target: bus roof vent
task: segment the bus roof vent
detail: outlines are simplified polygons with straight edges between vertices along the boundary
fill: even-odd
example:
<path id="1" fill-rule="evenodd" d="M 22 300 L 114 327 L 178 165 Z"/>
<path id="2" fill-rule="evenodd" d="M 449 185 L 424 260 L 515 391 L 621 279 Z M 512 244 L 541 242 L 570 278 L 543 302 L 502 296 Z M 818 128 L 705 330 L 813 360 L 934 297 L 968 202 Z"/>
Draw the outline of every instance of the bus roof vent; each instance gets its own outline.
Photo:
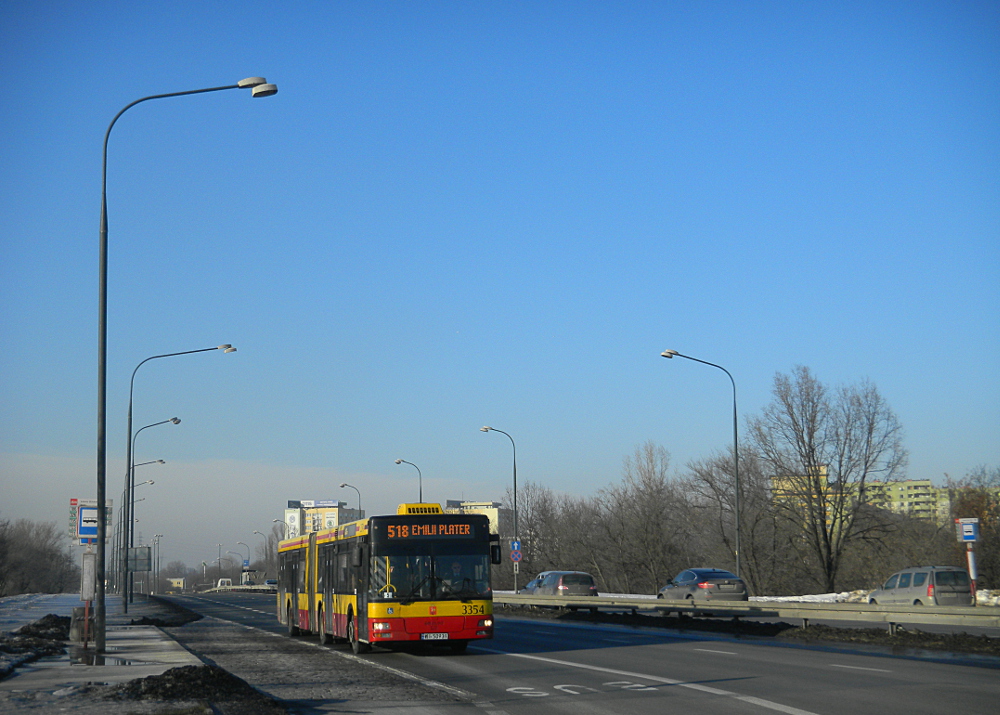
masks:
<path id="1" fill-rule="evenodd" d="M 441 504 L 419 503 L 414 504 L 400 504 L 397 510 L 397 515 L 415 515 L 442 514 L 444 513 L 440 505 Z"/>

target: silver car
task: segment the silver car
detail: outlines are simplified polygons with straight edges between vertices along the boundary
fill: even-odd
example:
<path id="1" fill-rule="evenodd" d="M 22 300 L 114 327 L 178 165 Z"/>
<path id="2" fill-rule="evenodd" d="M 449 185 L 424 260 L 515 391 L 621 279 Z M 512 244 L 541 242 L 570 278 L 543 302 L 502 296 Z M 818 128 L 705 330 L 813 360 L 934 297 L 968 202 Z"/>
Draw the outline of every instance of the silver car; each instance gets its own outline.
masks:
<path id="1" fill-rule="evenodd" d="M 550 571 L 541 573 L 532 581 L 528 583 L 520 593 L 534 595 L 565 596 L 597 596 L 598 592 L 594 577 L 589 573 L 574 571 Z"/>
<path id="2" fill-rule="evenodd" d="M 890 576 L 882 586 L 869 594 L 868 603 L 874 605 L 940 606 L 974 606 L 970 577 L 964 569 L 948 566 L 925 566 L 904 569 Z"/>
<path id="3" fill-rule="evenodd" d="M 684 570 L 659 591 L 657 599 L 700 601 L 748 601 L 748 592 L 745 582 L 734 574 L 725 570 L 710 568 L 696 568 Z"/>

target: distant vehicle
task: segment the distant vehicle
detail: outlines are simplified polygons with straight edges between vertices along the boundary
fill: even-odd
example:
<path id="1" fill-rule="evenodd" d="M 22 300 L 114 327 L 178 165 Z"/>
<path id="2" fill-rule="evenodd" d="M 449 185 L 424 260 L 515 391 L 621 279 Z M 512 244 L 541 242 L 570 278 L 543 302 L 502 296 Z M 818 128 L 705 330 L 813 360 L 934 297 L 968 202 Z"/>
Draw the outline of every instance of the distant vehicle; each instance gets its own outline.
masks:
<path id="1" fill-rule="evenodd" d="M 729 571 L 711 568 L 695 568 L 682 571 L 658 592 L 657 599 L 699 601 L 748 601 L 748 591 L 744 581 Z"/>
<path id="2" fill-rule="evenodd" d="M 277 579 L 267 579 L 263 582 L 265 586 L 277 587 L 277 583 L 278 585 Z"/>
<path id="3" fill-rule="evenodd" d="M 530 595 L 568 596 L 598 596 L 598 591 L 594 577 L 590 573 L 575 571 L 547 571 L 540 574 L 533 580 L 528 583 L 519 593 Z"/>
<path id="4" fill-rule="evenodd" d="M 220 578 L 217 583 L 217 588 L 232 587 L 232 579 L 228 578 Z"/>
<path id="5" fill-rule="evenodd" d="M 518 591 L 518 593 L 523 594 L 530 595 L 534 594 L 539 584 L 551 571 L 546 571 L 540 573 L 533 579 L 526 584 L 523 588 Z"/>
<path id="6" fill-rule="evenodd" d="M 924 566 L 904 569 L 892 575 L 882 586 L 869 594 L 868 603 L 872 605 L 943 606 L 971 606 L 975 604 L 969 574 L 963 569 L 947 566 Z"/>

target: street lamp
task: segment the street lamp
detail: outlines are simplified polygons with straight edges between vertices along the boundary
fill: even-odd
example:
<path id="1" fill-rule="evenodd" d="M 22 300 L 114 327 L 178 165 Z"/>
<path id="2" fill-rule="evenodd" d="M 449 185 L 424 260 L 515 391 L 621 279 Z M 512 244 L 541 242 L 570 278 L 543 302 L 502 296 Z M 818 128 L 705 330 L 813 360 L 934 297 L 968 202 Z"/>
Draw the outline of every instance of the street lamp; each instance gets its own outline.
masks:
<path id="1" fill-rule="evenodd" d="M 113 126 L 126 110 L 147 100 L 250 87 L 252 97 L 265 97 L 277 94 L 277 87 L 259 76 L 244 79 L 233 85 L 147 96 L 132 102 L 119 111 L 108 126 L 103 143 L 102 168 L 102 197 L 99 246 L 99 319 L 98 352 L 97 467 L 97 496 L 98 510 L 97 547 L 95 566 L 96 591 L 95 596 L 95 651 L 102 654 L 106 648 L 106 614 L 105 591 L 106 553 L 106 529 L 104 512 L 106 505 L 106 485 L 107 331 L 108 310 L 107 305 L 108 232 L 107 211 L 107 156 L 109 139 Z"/>
<path id="2" fill-rule="evenodd" d="M 134 369 L 130 381 L 130 389 L 127 416 L 127 431 L 128 435 L 126 459 L 126 492 L 133 478 L 131 474 L 132 464 L 133 438 L 132 427 L 134 384 L 136 374 L 139 368 L 148 361 L 156 359 L 217 350 L 221 350 L 225 353 L 236 352 L 236 348 L 229 344 L 223 344 L 214 347 L 152 356 L 141 361 Z M 130 495 L 126 494 L 124 498 L 128 499 Z"/>
<path id="3" fill-rule="evenodd" d="M 159 561 L 160 547 L 159 543 L 161 538 L 163 538 L 164 534 L 155 534 L 152 539 L 154 548 L 153 559 L 154 577 L 151 592 L 155 594 L 158 586 L 159 572 Z"/>
<path id="4" fill-rule="evenodd" d="M 359 501 L 359 505 L 358 510 L 360 514 L 362 512 L 361 501 L 361 497 L 360 490 L 356 486 L 346 483 L 341 483 L 339 488 L 346 488 L 348 487 L 353 489 L 357 492 Z"/>
<path id="5" fill-rule="evenodd" d="M 242 545 L 246 547 L 248 551 L 248 554 L 246 562 L 246 570 L 249 571 L 250 564 L 251 560 L 251 549 L 249 545 L 241 541 L 235 542 L 239 545 Z M 242 585 L 242 578 L 241 583 Z"/>
<path id="6" fill-rule="evenodd" d="M 484 426 L 479 430 L 484 433 L 492 431 L 498 432 L 507 436 L 512 445 L 513 455 L 513 497 L 514 541 L 519 542 L 518 531 L 517 494 L 516 461 L 516 446 L 513 439 L 508 433 L 489 426 Z M 514 592 L 517 593 L 517 562 L 513 562 L 514 574 Z"/>
<path id="7" fill-rule="evenodd" d="M 735 381 L 729 371 L 719 365 L 686 355 L 681 354 L 677 351 L 668 349 L 661 353 L 661 357 L 667 358 L 680 357 L 711 366 L 721 370 L 728 376 L 732 384 L 733 396 L 733 447 L 735 494 L 734 506 L 735 510 L 735 549 L 736 571 L 737 577 L 741 577 L 741 558 L 740 554 L 741 546 L 740 486 L 738 444 L 738 427 L 736 389 Z"/>
<path id="8" fill-rule="evenodd" d="M 127 482 L 128 490 L 128 496 L 127 500 L 129 505 L 128 520 L 130 527 L 130 532 L 128 536 L 128 549 L 134 548 L 134 492 L 135 464 L 131 465 Z M 134 458 L 136 440 L 141 431 L 151 427 L 169 423 L 176 425 L 182 421 L 178 418 L 174 417 L 169 419 L 147 425 L 137 430 L 131 441 L 130 458 Z M 133 575 L 128 571 L 127 582 L 127 594 L 123 593 L 123 605 L 124 613 L 128 613 L 128 603 L 134 600 Z M 125 551 L 124 568 L 127 573 L 127 557 L 128 553 Z"/>
<path id="9" fill-rule="evenodd" d="M 288 532 L 291 530 L 288 524 L 282 520 L 278 519 L 273 519 L 271 523 L 276 523 L 282 525 L 284 528 L 284 532 L 285 538 L 288 538 Z"/>
<path id="10" fill-rule="evenodd" d="M 238 552 L 231 551 L 227 551 L 226 553 L 235 555 L 239 557 L 239 561 L 242 562 L 242 554 Z M 231 562 L 233 563 L 234 571 L 235 573 L 235 562 Z M 242 579 L 240 579 L 240 585 L 242 585 Z M 242 567 L 241 569 L 241 574 L 242 572 Z"/>
<path id="11" fill-rule="evenodd" d="M 422 475 L 420 471 L 419 467 L 411 462 L 401 459 L 396 459 L 395 461 L 396 465 L 404 463 L 409 464 L 417 469 L 418 473 L 419 495 L 419 502 L 423 504 L 422 491 Z M 359 495 L 359 503 L 360 501 L 360 493 Z M 360 503 L 359 508 L 360 510 Z"/>

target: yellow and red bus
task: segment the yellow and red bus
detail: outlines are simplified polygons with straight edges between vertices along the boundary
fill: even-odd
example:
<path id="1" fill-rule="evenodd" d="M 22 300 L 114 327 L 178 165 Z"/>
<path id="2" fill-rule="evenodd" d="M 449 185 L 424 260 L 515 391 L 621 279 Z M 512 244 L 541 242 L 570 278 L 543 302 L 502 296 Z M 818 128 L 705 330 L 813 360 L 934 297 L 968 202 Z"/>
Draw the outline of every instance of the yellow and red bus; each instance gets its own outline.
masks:
<path id="1" fill-rule="evenodd" d="M 493 638 L 491 564 L 500 563 L 499 535 L 491 534 L 487 516 L 475 514 L 445 514 L 438 503 L 401 504 L 395 515 L 376 516 L 283 540 L 278 547 L 277 615 L 290 634 L 317 633 L 322 644 L 348 641 L 355 653 L 367 652 L 373 644 L 391 648 L 410 643 L 439 643 L 449 645 L 454 652 L 463 652 L 471 640 Z"/>

